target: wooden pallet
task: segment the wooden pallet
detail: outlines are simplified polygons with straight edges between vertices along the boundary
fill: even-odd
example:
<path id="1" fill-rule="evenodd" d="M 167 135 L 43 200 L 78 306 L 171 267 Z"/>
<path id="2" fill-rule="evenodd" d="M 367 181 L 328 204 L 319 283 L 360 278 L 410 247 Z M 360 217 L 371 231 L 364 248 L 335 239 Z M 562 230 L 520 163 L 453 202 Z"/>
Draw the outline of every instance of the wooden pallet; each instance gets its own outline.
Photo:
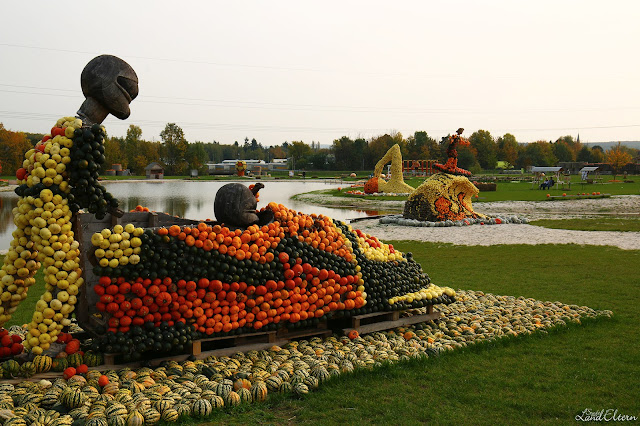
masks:
<path id="1" fill-rule="evenodd" d="M 286 342 L 290 341 L 304 338 L 319 337 L 328 337 L 332 335 L 332 330 L 325 328 L 317 328 L 315 329 L 310 329 L 294 330 L 288 331 L 283 328 L 284 332 L 279 333 L 278 338 L 283 340 Z"/>
<path id="2" fill-rule="evenodd" d="M 394 321 L 399 319 L 400 311 L 383 311 L 381 312 L 377 312 L 366 314 L 358 315 L 351 317 L 352 321 L 352 328 L 357 329 L 362 325 L 383 321 Z"/>
<path id="3" fill-rule="evenodd" d="M 190 354 L 196 356 L 201 354 L 203 344 L 210 347 L 211 350 L 219 349 L 234 348 L 234 353 L 237 352 L 237 347 L 257 343 L 268 343 L 272 345 L 276 342 L 276 331 L 269 331 L 267 332 L 261 332 L 251 333 L 233 336 L 223 336 L 196 340 L 191 344 Z M 206 344 L 210 342 L 210 346 Z"/>
<path id="4" fill-rule="evenodd" d="M 416 315 L 393 319 L 393 317 L 385 320 L 383 315 L 376 316 L 369 314 L 368 318 L 381 319 L 380 321 L 374 322 L 368 324 L 355 326 L 343 329 L 343 333 L 346 335 L 353 330 L 357 331 L 361 334 L 365 334 L 394 328 L 404 326 L 410 325 L 440 318 L 442 315 L 441 313 L 433 310 L 433 305 L 429 305 L 427 309 L 427 313 L 420 315 Z M 394 312 L 387 312 L 388 315 Z"/>
<path id="5" fill-rule="evenodd" d="M 229 349 L 232 354 L 238 352 L 238 348 L 258 343 L 265 344 L 269 347 L 275 344 L 276 340 L 276 331 L 267 331 L 267 332 L 245 333 L 247 334 L 222 336 L 200 339 L 193 341 L 188 351 L 184 354 L 163 358 L 153 359 L 159 361 L 179 358 L 186 359 L 191 356 L 198 356 L 204 352 L 210 352 L 222 349 Z M 110 368 L 116 365 L 116 357 L 122 354 L 116 353 L 104 354 L 104 365 Z"/>

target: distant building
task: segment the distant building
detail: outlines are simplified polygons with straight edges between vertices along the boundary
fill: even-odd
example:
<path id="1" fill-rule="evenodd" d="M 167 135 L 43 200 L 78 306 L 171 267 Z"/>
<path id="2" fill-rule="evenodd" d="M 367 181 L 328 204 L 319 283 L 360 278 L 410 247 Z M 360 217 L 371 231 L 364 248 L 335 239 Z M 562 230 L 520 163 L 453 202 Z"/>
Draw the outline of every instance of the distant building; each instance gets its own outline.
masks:
<path id="1" fill-rule="evenodd" d="M 145 168 L 146 178 L 149 179 L 163 179 L 164 175 L 164 169 L 162 165 L 160 163 L 156 162 L 152 162 L 147 166 Z"/>
<path id="2" fill-rule="evenodd" d="M 247 166 L 247 173 L 260 174 L 264 172 L 270 172 L 275 170 L 288 171 L 287 159 L 274 159 L 273 162 L 268 163 L 262 160 L 235 160 L 227 159 L 229 160 L 224 160 L 220 163 L 206 163 L 210 175 L 231 175 L 236 174 L 236 163 L 239 161 L 245 161 Z"/>

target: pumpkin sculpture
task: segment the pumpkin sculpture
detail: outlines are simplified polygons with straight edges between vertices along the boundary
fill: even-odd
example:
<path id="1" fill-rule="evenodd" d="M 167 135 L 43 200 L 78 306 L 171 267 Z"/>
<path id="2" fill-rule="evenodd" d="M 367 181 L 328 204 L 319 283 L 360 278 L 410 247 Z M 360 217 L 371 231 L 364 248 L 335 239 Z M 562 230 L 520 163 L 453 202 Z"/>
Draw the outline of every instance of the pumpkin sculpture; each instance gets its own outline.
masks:
<path id="1" fill-rule="evenodd" d="M 479 193 L 478 189 L 468 178 L 472 173 L 457 166 L 457 146 L 462 145 L 469 145 L 468 141 L 460 136 L 465 129 L 459 128 L 455 134 L 449 137 L 449 144 L 447 149 L 448 159 L 445 164 L 435 164 L 434 167 L 440 171 L 427 179 L 411 194 L 405 203 L 403 217 L 424 221 L 443 221 L 450 220 L 455 221 L 467 218 L 483 218 L 487 216 L 474 212 L 472 205 L 472 197 Z"/>
<path id="2" fill-rule="evenodd" d="M 37 355 L 48 349 L 64 326 L 69 325 L 79 288 L 84 283 L 78 261 L 79 251 L 71 227 L 71 216 L 82 207 L 103 218 L 109 210 L 116 213 L 118 203 L 97 180 L 99 167 L 105 162 L 103 140 L 106 131 L 99 125 L 110 113 L 123 120 L 129 116 L 129 103 L 138 95 L 137 76 L 127 63 L 113 56 L 104 55 L 93 59 L 82 72 L 81 83 L 86 99 L 78 112 L 78 117 L 67 117 L 60 119 L 46 136 L 25 154 L 24 166 L 16 172 L 20 184 L 16 191 L 20 198 L 13 212 L 17 229 L 13 233 L 14 238 L 0 271 L 0 327 L 8 321 L 20 302 L 26 298 L 28 288 L 35 283 L 34 275 L 44 264 L 46 290 L 37 303 L 24 345 Z"/>
<path id="3" fill-rule="evenodd" d="M 266 207 L 255 213 L 255 217 L 273 217 L 272 223 L 253 224 L 243 228 L 203 222 L 190 226 L 149 229 L 133 229 L 132 225 L 114 227 L 113 231 L 129 239 L 127 229 L 139 238 L 139 260 L 135 263 L 112 262 L 114 253 L 100 248 L 101 237 L 92 238 L 98 263 L 93 273 L 101 277 L 94 289 L 100 296 L 98 307 L 107 318 L 109 332 L 101 339 L 95 339 L 95 350 L 109 349 L 118 352 L 130 352 L 134 360 L 147 350 L 163 351 L 180 348 L 199 335 L 211 335 L 312 326 L 322 319 L 395 309 L 404 309 L 455 301 L 453 289 L 436 287 L 409 254 L 404 254 L 370 236 L 326 216 L 296 212 L 276 203 L 269 203 Z M 238 214 L 246 210 L 241 202 Z M 103 230 L 104 235 L 112 235 L 111 230 Z"/>

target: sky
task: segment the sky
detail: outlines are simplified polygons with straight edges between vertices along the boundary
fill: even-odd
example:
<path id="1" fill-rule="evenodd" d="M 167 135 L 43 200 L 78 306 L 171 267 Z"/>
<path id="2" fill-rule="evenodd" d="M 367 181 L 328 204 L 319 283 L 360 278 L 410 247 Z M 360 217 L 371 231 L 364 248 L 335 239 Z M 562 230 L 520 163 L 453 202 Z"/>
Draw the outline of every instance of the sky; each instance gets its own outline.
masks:
<path id="1" fill-rule="evenodd" d="M 438 139 L 464 126 L 466 136 L 481 128 L 496 137 L 511 132 L 519 142 L 554 140 L 563 135 L 579 136 L 582 142 L 640 140 L 640 1 L 426 1 L 181 1 L 87 1 L 71 3 L 3 0 L 0 6 L 0 121 L 8 129 L 44 133 L 62 116 L 74 115 L 84 100 L 80 87 L 80 74 L 86 63 L 99 54 L 113 54 L 129 62 L 139 77 L 140 96 L 131 103 L 131 116 L 124 122 L 110 116 L 104 122 L 110 135 L 123 136 L 130 124 L 141 126 L 145 140 L 157 140 L 166 123 L 177 122 L 189 141 L 232 143 L 254 138 L 265 146 L 295 141 L 328 145 L 342 136 L 369 138 L 396 131 L 407 137 L 421 130 Z"/>

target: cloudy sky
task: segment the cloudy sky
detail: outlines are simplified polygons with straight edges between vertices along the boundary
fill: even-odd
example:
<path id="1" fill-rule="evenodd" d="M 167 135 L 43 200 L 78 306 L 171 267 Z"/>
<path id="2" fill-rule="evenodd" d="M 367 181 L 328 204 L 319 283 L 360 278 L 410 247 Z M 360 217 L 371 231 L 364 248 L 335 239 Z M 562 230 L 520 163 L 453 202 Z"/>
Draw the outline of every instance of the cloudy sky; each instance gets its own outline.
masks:
<path id="1" fill-rule="evenodd" d="M 410 1 L 170 1 L 91 1 L 66 3 L 35 1 L 3 1 L 0 5 L 0 122 L 11 129 L 44 133 L 60 116 L 73 115 L 83 101 L 79 83 L 81 70 L 88 61 L 102 52 L 120 56 L 134 67 L 140 80 L 140 96 L 133 102 L 131 118 L 123 122 L 109 116 L 105 123 L 111 135 L 124 135 L 129 124 L 139 124 L 146 139 L 157 139 L 166 122 L 175 122 L 183 128 L 189 141 L 232 143 L 253 137 L 266 146 L 294 140 L 329 144 L 341 135 L 369 137 L 397 130 L 407 136 L 420 129 L 437 138 L 464 126 L 467 135 L 478 129 L 489 130 L 495 137 L 510 131 L 522 142 L 555 139 L 563 134 L 580 135 L 581 141 L 640 140 L 640 2 L 636 1 Z"/>

